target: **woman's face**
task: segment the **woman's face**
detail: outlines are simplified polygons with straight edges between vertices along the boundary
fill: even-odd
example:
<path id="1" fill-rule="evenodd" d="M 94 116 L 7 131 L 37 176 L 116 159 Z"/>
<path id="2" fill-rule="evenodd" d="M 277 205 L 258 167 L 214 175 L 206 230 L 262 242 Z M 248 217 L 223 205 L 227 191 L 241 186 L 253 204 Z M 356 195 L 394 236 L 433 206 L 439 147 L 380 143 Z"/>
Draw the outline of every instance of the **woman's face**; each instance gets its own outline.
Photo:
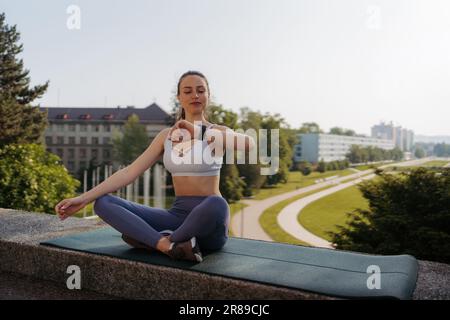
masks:
<path id="1" fill-rule="evenodd" d="M 201 114 L 205 109 L 208 104 L 208 92 L 207 85 L 205 81 L 202 77 L 195 75 L 189 75 L 182 79 L 180 86 L 180 92 L 178 96 L 178 99 L 181 105 L 185 109 L 185 113 L 196 114 Z"/>

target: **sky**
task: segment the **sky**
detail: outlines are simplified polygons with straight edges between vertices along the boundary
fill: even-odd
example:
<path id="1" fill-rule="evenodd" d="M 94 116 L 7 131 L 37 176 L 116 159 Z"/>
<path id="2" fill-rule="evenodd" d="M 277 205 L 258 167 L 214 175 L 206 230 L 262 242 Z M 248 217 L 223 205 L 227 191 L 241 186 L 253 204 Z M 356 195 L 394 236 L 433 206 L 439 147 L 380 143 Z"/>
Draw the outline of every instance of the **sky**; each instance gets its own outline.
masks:
<path id="1" fill-rule="evenodd" d="M 370 135 L 370 127 L 382 121 L 391 122 L 423 135 L 450 135 L 450 1 L 444 0 L 208 0 L 125 1 L 97 0 L 46 0 L 34 1 L 0 0 L 0 12 L 5 12 L 8 25 L 17 25 L 25 49 L 20 56 L 29 70 L 32 84 L 50 83 L 47 93 L 35 103 L 45 107 L 111 107 L 131 105 L 141 108 L 155 102 L 169 113 L 178 78 L 187 70 L 199 70 L 207 76 L 213 101 L 238 113 L 243 106 L 262 113 L 279 113 L 293 129 L 305 122 L 317 122 L 324 131 L 336 126 L 352 129 L 358 133 Z"/>

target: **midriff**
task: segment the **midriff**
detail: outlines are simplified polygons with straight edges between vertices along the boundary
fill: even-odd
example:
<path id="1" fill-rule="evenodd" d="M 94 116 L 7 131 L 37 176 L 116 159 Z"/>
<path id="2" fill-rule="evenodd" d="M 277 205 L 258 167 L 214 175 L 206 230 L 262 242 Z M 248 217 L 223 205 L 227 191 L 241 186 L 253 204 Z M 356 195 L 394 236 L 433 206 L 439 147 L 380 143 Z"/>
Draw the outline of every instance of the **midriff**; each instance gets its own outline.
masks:
<path id="1" fill-rule="evenodd" d="M 219 184 L 220 176 L 172 176 L 172 179 L 174 187 L 175 195 L 178 196 L 196 195 L 200 196 L 217 195 L 221 196 L 219 188 Z"/>

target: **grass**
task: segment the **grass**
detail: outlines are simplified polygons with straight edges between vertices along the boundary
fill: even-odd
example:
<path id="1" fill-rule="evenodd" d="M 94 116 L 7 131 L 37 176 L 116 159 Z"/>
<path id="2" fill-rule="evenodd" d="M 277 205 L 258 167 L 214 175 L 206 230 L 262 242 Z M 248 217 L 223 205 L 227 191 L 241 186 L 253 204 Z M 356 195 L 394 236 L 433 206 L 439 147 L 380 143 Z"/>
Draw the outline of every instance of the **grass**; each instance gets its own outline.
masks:
<path id="1" fill-rule="evenodd" d="M 438 160 L 432 160 L 434 161 L 429 161 L 422 164 L 421 167 L 442 167 L 449 163 L 448 161 Z"/>
<path id="2" fill-rule="evenodd" d="M 288 182 L 284 184 L 277 184 L 275 187 L 265 188 L 255 191 L 255 195 L 253 199 L 257 200 L 261 200 L 284 193 L 297 190 L 299 188 L 300 188 L 315 184 L 315 180 L 337 175 L 341 177 L 353 174 L 355 174 L 355 172 L 346 168 L 345 170 L 341 170 L 329 171 L 322 173 L 317 172 L 313 172 L 307 176 L 303 176 L 301 172 L 297 171 L 293 171 L 289 172 L 288 177 Z"/>
<path id="3" fill-rule="evenodd" d="M 331 237 L 326 232 L 337 232 L 338 230 L 337 226 L 347 226 L 346 222 L 348 218 L 346 214 L 358 208 L 363 209 L 368 209 L 368 202 L 362 195 L 357 186 L 352 186 L 322 198 L 306 206 L 301 212 L 298 218 L 299 223 L 310 232 L 326 240 L 331 241 Z"/>
<path id="4" fill-rule="evenodd" d="M 328 186 L 323 188 L 305 193 L 285 200 L 278 203 L 266 209 L 260 217 L 259 222 L 264 230 L 274 241 L 307 246 L 311 246 L 308 243 L 301 241 L 287 233 L 278 225 L 277 218 L 278 215 L 282 209 L 291 203 L 297 200 L 308 196 L 314 193 L 330 188 L 332 186 Z"/>

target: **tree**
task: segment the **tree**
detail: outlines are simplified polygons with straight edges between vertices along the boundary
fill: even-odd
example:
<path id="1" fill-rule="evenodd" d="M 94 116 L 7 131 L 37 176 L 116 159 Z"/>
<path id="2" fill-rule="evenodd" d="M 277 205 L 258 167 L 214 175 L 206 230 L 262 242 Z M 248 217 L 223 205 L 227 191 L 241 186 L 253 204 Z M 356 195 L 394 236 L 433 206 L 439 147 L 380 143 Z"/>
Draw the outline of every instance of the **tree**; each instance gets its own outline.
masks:
<path id="1" fill-rule="evenodd" d="M 425 157 L 425 153 L 424 149 L 420 147 L 416 147 L 415 149 L 415 153 L 414 153 L 416 158 L 423 158 Z"/>
<path id="2" fill-rule="evenodd" d="M 307 161 L 301 161 L 297 163 L 296 163 L 294 167 L 295 170 L 299 171 L 305 176 L 309 175 L 312 171 L 312 164 Z"/>
<path id="3" fill-rule="evenodd" d="M 254 164 L 249 164 L 247 160 L 245 164 L 237 164 L 240 176 L 245 178 L 245 188 L 243 192 L 244 196 L 249 196 L 253 195 L 254 190 L 261 188 L 264 184 L 268 176 L 261 175 L 260 171 L 261 167 L 260 163 Z M 252 111 L 248 107 L 240 108 L 240 120 L 239 127 L 244 130 L 253 129 L 258 133 L 260 128 L 262 127 L 263 116 L 258 112 Z M 245 154 L 245 159 L 248 160 L 248 153 Z"/>
<path id="4" fill-rule="evenodd" d="M 267 113 L 263 116 L 263 120 L 261 124 L 262 129 L 266 129 L 269 134 L 267 138 L 268 144 L 267 150 L 269 156 L 272 149 L 271 140 L 271 129 L 279 129 L 279 135 L 278 144 L 273 148 L 278 148 L 279 158 L 279 166 L 278 170 L 275 174 L 267 176 L 265 186 L 274 185 L 278 183 L 287 183 L 289 169 L 292 164 L 292 160 L 293 148 L 289 146 L 288 137 L 288 132 L 283 129 L 283 127 L 287 127 L 285 120 L 278 113 L 274 115 Z"/>
<path id="5" fill-rule="evenodd" d="M 126 123 L 122 134 L 115 132 L 113 135 L 113 147 L 114 159 L 118 161 L 119 163 L 127 165 L 131 163 L 141 154 L 142 154 L 151 142 L 146 132 L 145 126 L 139 123 L 139 118 L 136 114 L 132 114 L 128 119 Z"/>
<path id="6" fill-rule="evenodd" d="M 230 164 L 228 165 L 224 164 L 221 169 L 221 175 L 219 188 L 223 197 L 230 203 L 236 202 L 242 198 L 245 187 L 245 181 L 239 176 L 239 172 L 235 164 Z"/>
<path id="7" fill-rule="evenodd" d="M 307 123 L 302 123 L 302 125 L 298 131 L 300 133 L 323 133 L 323 130 L 321 130 L 318 124 L 314 122 L 305 122 Z"/>
<path id="8" fill-rule="evenodd" d="M 76 187 L 79 186 L 79 181 L 71 177 L 57 156 L 45 151 L 41 138 L 47 124 L 47 112 L 39 112 L 39 107 L 34 107 L 30 105 L 34 100 L 42 96 L 48 87 L 48 80 L 44 85 L 30 86 L 29 71 L 23 69 L 23 61 L 16 58 L 23 50 L 23 45 L 18 43 L 20 36 L 15 26 L 9 27 L 5 21 L 5 16 L 2 12 L 0 16 L 0 207 L 52 213 L 54 207 L 61 199 L 74 196 Z"/>
<path id="9" fill-rule="evenodd" d="M 408 172 L 403 172 L 395 175 L 378 172 L 379 178 L 364 182 L 359 187 L 363 195 L 369 202 L 369 210 L 358 209 L 349 214 L 350 222 L 344 227 L 339 227 L 339 232 L 331 233 L 333 240 L 338 249 L 378 254 L 410 254 L 420 259 L 450 263 L 450 170 L 444 168 L 439 171 L 421 168 Z"/>
<path id="10" fill-rule="evenodd" d="M 54 213 L 54 206 L 62 199 L 75 196 L 75 189 L 79 186 L 80 182 L 69 175 L 66 168 L 60 164 L 61 159 L 57 156 L 46 151 L 44 146 L 36 144 L 27 144 L 23 145 L 11 144 L 0 148 L 0 207 L 24 210 L 28 211 Z"/>
<path id="11" fill-rule="evenodd" d="M 433 152 L 436 156 L 441 157 L 449 157 L 450 155 L 450 145 L 447 144 L 443 142 L 444 143 L 439 143 L 434 146 Z"/>
<path id="12" fill-rule="evenodd" d="M 220 174 L 220 186 L 219 186 L 221 193 L 226 200 L 231 203 L 237 201 L 242 198 L 246 183 L 240 176 L 239 171 L 236 165 L 236 154 L 232 164 L 226 164 L 226 153 L 223 159 L 223 163 Z M 237 114 L 230 110 L 226 110 L 222 105 L 211 105 L 208 107 L 209 111 L 208 118 L 210 122 L 226 126 L 232 130 L 236 129 L 238 117 Z"/>
<path id="13" fill-rule="evenodd" d="M 324 159 L 321 159 L 318 164 L 317 169 L 318 172 L 324 173 L 326 170 L 326 163 L 322 160 Z"/>
<path id="14" fill-rule="evenodd" d="M 340 135 L 344 135 L 344 129 L 343 129 L 339 127 L 332 127 L 331 129 L 330 127 L 329 134 Z"/>
<path id="15" fill-rule="evenodd" d="M 6 25 L 5 14 L 1 12 L 0 17 L 0 147 L 8 144 L 17 143 L 39 143 L 43 132 L 47 125 L 47 116 L 46 112 L 41 112 L 38 107 L 33 107 L 28 104 L 43 95 L 47 89 L 48 85 L 48 81 L 43 85 L 30 86 L 29 70 L 24 70 L 23 60 L 16 57 L 23 51 L 23 45 L 18 43 L 20 39 L 20 35 L 15 26 Z"/>

